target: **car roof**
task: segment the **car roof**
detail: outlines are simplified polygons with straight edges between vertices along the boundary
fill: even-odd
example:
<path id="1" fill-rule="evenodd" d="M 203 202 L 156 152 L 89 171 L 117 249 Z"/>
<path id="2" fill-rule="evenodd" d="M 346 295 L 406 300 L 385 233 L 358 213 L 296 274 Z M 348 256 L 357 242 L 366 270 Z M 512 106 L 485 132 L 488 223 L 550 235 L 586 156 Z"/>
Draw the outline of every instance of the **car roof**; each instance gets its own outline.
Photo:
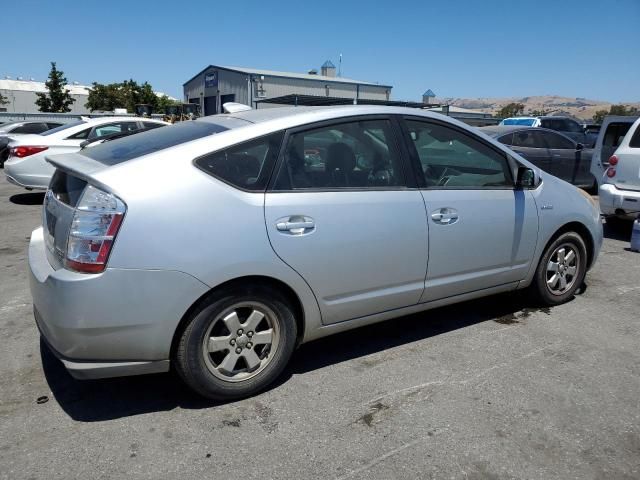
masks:
<path id="1" fill-rule="evenodd" d="M 233 113 L 216 115 L 199 119 L 196 121 L 209 121 L 214 122 L 220 118 L 228 118 L 239 119 L 256 124 L 270 122 L 276 122 L 283 125 L 287 124 L 292 125 L 309 123 L 317 121 L 328 120 L 344 117 L 363 115 L 397 115 L 418 116 L 436 119 L 442 119 L 444 115 L 423 109 L 404 107 L 369 105 L 345 105 L 341 106 L 318 106 L 280 107 L 242 111 Z M 460 123 L 451 117 L 446 117 L 450 123 Z"/>

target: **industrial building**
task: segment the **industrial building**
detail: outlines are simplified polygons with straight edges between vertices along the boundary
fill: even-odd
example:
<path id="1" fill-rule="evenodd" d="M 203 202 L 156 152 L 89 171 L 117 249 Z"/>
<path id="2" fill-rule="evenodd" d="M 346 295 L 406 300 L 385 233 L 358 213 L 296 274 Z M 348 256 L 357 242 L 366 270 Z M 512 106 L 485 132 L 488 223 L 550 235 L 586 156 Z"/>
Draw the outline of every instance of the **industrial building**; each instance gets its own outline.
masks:
<path id="1" fill-rule="evenodd" d="M 36 93 L 47 93 L 45 83 L 32 80 L 25 80 L 19 79 L 15 80 L 6 78 L 0 80 L 0 94 L 7 99 L 8 103 L 0 106 L 0 112 L 15 113 L 24 113 L 29 114 L 40 112 L 36 103 L 37 98 Z M 89 87 L 75 83 L 66 85 L 66 88 L 75 102 L 70 106 L 71 110 L 69 113 L 81 115 L 89 113 L 89 111 L 85 106 L 89 93 Z"/>
<path id="2" fill-rule="evenodd" d="M 222 104 L 229 102 L 236 102 L 248 105 L 254 108 L 299 104 L 311 105 L 355 103 L 362 101 L 375 101 L 386 102 L 390 100 L 392 86 L 346 78 L 336 75 L 336 67 L 329 60 L 322 65 L 319 75 L 315 69 L 305 74 L 237 67 L 210 65 L 183 84 L 185 102 L 200 104 L 203 115 L 210 115 L 222 112 Z"/>

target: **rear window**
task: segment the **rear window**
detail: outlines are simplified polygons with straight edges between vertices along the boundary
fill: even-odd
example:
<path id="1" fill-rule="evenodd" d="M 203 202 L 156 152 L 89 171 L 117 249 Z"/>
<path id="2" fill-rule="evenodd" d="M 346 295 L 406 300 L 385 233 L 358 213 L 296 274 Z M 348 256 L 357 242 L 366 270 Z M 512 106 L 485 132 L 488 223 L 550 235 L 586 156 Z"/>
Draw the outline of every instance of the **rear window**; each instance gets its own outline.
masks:
<path id="1" fill-rule="evenodd" d="M 81 121 L 77 121 L 66 124 L 52 129 L 45 132 L 41 133 L 41 135 L 46 136 L 65 130 L 69 128 L 81 125 L 87 122 Z"/>
<path id="2" fill-rule="evenodd" d="M 230 127 L 207 121 L 187 121 L 159 129 L 154 129 L 108 142 L 79 152 L 83 155 L 110 166 L 124 162 L 134 158 L 152 153 L 200 138 L 228 130 Z"/>

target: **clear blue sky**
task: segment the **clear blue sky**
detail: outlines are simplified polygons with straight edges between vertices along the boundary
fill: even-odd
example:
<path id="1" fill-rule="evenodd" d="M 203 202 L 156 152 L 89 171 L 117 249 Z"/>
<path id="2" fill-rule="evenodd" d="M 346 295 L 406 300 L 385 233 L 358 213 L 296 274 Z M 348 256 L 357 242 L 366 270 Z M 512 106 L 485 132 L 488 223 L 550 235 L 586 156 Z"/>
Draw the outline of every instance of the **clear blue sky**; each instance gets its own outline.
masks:
<path id="1" fill-rule="evenodd" d="M 2 18 L 0 76 L 46 78 L 52 59 L 64 71 L 69 81 L 107 83 L 130 78 L 151 83 L 155 89 L 182 98 L 182 84 L 208 64 L 232 65 L 300 72 L 319 67 L 327 58 L 337 64 L 339 54 L 343 53 L 343 76 L 393 85 L 393 99 L 418 100 L 428 87 L 441 97 L 491 97 L 557 94 L 615 101 L 640 101 L 640 0 L 510 0 L 354 1 L 345 0 L 251 1 L 247 0 L 220 2 L 211 0 L 159 1 L 50 1 L 19 1 L 4 2 L 0 10 Z"/>

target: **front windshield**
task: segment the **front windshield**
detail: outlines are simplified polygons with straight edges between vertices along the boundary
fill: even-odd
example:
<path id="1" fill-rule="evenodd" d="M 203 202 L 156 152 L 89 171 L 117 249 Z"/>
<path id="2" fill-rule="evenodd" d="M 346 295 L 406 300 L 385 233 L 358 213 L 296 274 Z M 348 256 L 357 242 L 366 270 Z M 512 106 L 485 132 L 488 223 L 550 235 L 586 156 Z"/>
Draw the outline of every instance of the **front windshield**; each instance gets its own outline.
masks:
<path id="1" fill-rule="evenodd" d="M 72 122 L 52 129 L 42 133 L 39 135 L 46 136 L 47 136 L 67 129 L 73 127 L 87 123 L 84 121 L 80 120 L 78 121 Z"/>
<path id="2" fill-rule="evenodd" d="M 529 118 L 511 118 L 503 120 L 500 124 L 503 125 L 514 125 L 529 126 L 533 126 L 535 119 Z"/>

